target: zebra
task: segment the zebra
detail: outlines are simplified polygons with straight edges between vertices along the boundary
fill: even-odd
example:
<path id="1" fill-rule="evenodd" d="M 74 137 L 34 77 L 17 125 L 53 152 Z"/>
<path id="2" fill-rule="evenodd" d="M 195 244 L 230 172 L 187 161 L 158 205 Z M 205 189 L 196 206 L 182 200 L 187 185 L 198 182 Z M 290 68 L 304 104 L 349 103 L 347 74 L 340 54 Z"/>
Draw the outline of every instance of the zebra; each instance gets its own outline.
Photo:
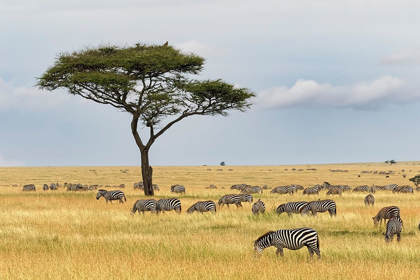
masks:
<path id="1" fill-rule="evenodd" d="M 248 186 L 250 187 L 243 188 L 241 191 L 241 193 L 249 194 L 253 194 L 257 193 L 262 194 L 263 191 L 262 191 L 261 187 L 255 186 Z"/>
<path id="2" fill-rule="evenodd" d="M 412 187 L 407 185 L 403 186 L 401 186 L 394 188 L 392 192 L 395 193 L 395 192 L 400 193 L 414 193 L 414 191 Z"/>
<path id="3" fill-rule="evenodd" d="M 403 226 L 403 222 L 400 217 L 392 217 L 387 223 L 386 228 L 386 232 L 384 233 L 386 242 L 392 242 L 394 234 L 395 235 L 396 233 L 397 237 L 397 241 L 398 243 L 401 239 L 401 233 Z"/>
<path id="4" fill-rule="evenodd" d="M 331 217 L 336 215 L 336 203 L 332 200 L 317 200 L 319 201 L 314 201 L 310 202 L 302 208 L 301 213 L 302 215 L 306 214 L 310 211 L 313 216 L 317 216 L 317 212 L 324 212 L 328 211 Z"/>
<path id="5" fill-rule="evenodd" d="M 244 184 L 234 184 L 236 185 L 232 185 L 230 188 L 230 189 L 234 189 L 241 190 L 247 187 L 250 187 L 250 185 Z"/>
<path id="6" fill-rule="evenodd" d="M 27 184 L 29 185 L 24 185 L 22 190 L 25 191 L 36 191 L 36 188 L 34 184 Z"/>
<path id="7" fill-rule="evenodd" d="M 291 216 L 292 213 L 300 214 L 303 207 L 307 205 L 309 203 L 304 201 L 300 201 L 298 202 L 290 202 L 283 204 L 279 205 L 276 210 L 276 213 L 281 214 L 285 212 L 289 215 L 287 216 Z"/>
<path id="8" fill-rule="evenodd" d="M 157 204 L 155 199 L 149 199 L 145 200 L 137 200 L 134 204 L 132 209 L 131 212 L 132 215 L 136 213 L 137 210 L 140 215 L 140 212 L 142 212 L 144 216 L 144 212 L 146 211 L 150 211 L 153 213 L 157 213 L 156 208 L 156 206 Z"/>
<path id="9" fill-rule="evenodd" d="M 395 206 L 388 206 L 390 207 L 385 207 L 380 210 L 376 216 L 372 217 L 375 226 L 377 226 L 378 222 L 380 222 L 380 227 L 383 219 L 385 223 L 387 219 L 391 219 L 393 217 L 400 217 L 400 211 L 399 207 Z"/>
<path id="10" fill-rule="evenodd" d="M 293 187 L 289 186 L 279 186 L 275 188 L 270 191 L 271 194 L 275 194 L 276 193 L 281 194 L 285 194 L 290 193 L 288 194 L 293 195 L 295 191 L 295 189 Z"/>
<path id="11" fill-rule="evenodd" d="M 112 200 L 119 200 L 119 203 L 123 203 L 123 197 L 125 202 L 126 200 L 126 198 L 123 192 L 119 190 L 109 191 L 103 189 L 99 189 L 96 198 L 98 201 L 102 195 L 105 199 L 107 204 L 109 200 L 112 204 Z"/>
<path id="12" fill-rule="evenodd" d="M 373 195 L 372 194 L 368 194 L 364 199 L 364 203 L 366 206 L 370 205 L 374 206 L 375 199 Z"/>
<path id="13" fill-rule="evenodd" d="M 342 196 L 342 189 L 340 188 L 332 188 L 325 194 L 328 195 L 335 195 L 339 194 L 337 195 Z"/>
<path id="14" fill-rule="evenodd" d="M 312 187 L 309 187 L 304 189 L 302 193 L 302 195 L 303 195 L 307 194 L 308 196 L 311 195 L 319 195 L 319 188 L 316 186 Z"/>
<path id="15" fill-rule="evenodd" d="M 259 199 L 258 200 L 258 201 L 253 204 L 252 209 L 252 213 L 255 215 L 257 215 L 261 213 L 264 214 L 266 209 L 265 203 Z"/>
<path id="16" fill-rule="evenodd" d="M 370 187 L 366 185 L 361 185 L 363 186 L 359 186 L 353 189 L 353 192 L 366 192 L 375 193 L 375 189 L 374 187 Z"/>
<path id="17" fill-rule="evenodd" d="M 45 191 L 49 190 L 49 186 L 46 184 L 43 185 L 43 190 Z"/>
<path id="18" fill-rule="evenodd" d="M 232 194 L 227 194 L 229 195 L 225 195 L 219 199 L 218 204 L 218 205 L 221 209 L 225 203 L 229 208 L 229 204 L 234 204 L 238 207 L 236 208 L 242 207 L 241 200 L 241 199 L 240 195 Z"/>
<path id="19" fill-rule="evenodd" d="M 58 182 L 57 184 L 53 183 L 51 183 L 50 187 L 49 185 L 50 190 L 57 190 L 58 188 Z"/>
<path id="20" fill-rule="evenodd" d="M 170 191 L 176 193 L 181 193 L 185 194 L 185 187 L 182 185 L 175 184 L 177 185 L 173 185 L 172 184 L 171 189 Z"/>
<path id="21" fill-rule="evenodd" d="M 251 194 L 239 194 L 239 196 L 241 200 L 241 202 L 249 202 L 249 203 L 253 202 L 253 198 Z"/>
<path id="22" fill-rule="evenodd" d="M 276 255 L 277 257 L 280 253 L 281 258 L 284 256 L 283 252 L 283 248 L 286 248 L 290 250 L 296 250 L 306 246 L 308 249 L 311 259 L 313 259 L 313 254 L 316 253 L 319 260 L 321 257 L 319 245 L 319 238 L 317 233 L 314 229 L 310 228 L 298 228 L 289 230 L 282 229 L 275 231 L 270 231 L 261 236 L 256 240 L 254 242 L 254 257 L 260 257 L 264 249 L 273 246 L 277 248 Z"/>
<path id="23" fill-rule="evenodd" d="M 208 201 L 200 201 L 192 205 L 187 211 L 187 213 L 192 213 L 195 211 L 197 211 L 201 213 L 208 212 L 210 211 L 212 214 L 216 214 L 216 204 L 214 203 L 215 202 L 210 200 Z"/>
<path id="24" fill-rule="evenodd" d="M 388 185 L 384 185 L 383 188 L 385 190 L 389 190 L 391 191 L 395 188 L 399 186 L 396 184 L 392 184 Z"/>
<path id="25" fill-rule="evenodd" d="M 162 210 L 162 212 L 175 210 L 178 214 L 181 213 L 181 203 L 179 199 L 175 198 L 171 198 L 167 199 L 161 199 L 157 201 L 156 206 L 157 213 L 160 213 Z"/>

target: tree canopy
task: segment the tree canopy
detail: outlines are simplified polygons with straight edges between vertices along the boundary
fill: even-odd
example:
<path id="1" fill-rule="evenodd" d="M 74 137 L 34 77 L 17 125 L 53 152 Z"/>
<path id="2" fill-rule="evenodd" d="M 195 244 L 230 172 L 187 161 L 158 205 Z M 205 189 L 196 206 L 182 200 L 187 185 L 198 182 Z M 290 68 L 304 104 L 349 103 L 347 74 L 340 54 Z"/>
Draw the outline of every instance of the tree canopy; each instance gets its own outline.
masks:
<path id="1" fill-rule="evenodd" d="M 131 128 L 134 137 L 142 157 L 142 169 L 146 194 L 154 194 L 151 185 L 151 169 L 149 165 L 148 152 L 155 140 L 174 124 L 189 116 L 198 115 L 219 115 L 226 116 L 229 110 L 235 110 L 244 111 L 250 107 L 250 98 L 255 97 L 251 91 L 245 88 L 236 87 L 220 79 L 212 80 L 202 80 L 192 79 L 193 75 L 199 74 L 203 70 L 204 58 L 191 53 L 187 54 L 166 44 L 162 45 L 153 45 L 138 44 L 134 46 L 122 47 L 109 45 L 95 48 L 87 48 L 75 52 L 62 54 L 56 59 L 55 64 L 46 71 L 38 80 L 39 88 L 51 91 L 60 88 L 66 88 L 70 94 L 77 95 L 101 104 L 107 104 L 132 115 Z M 141 139 L 137 129 L 139 125 L 149 128 L 149 140 Z"/>

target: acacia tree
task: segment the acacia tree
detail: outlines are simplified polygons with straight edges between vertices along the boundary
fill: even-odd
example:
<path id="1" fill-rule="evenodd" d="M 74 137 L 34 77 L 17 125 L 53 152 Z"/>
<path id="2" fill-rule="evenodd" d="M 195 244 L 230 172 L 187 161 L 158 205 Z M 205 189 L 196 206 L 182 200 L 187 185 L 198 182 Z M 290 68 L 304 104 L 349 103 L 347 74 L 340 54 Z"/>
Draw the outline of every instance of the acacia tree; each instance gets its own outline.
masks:
<path id="1" fill-rule="evenodd" d="M 95 48 L 86 48 L 78 52 L 60 54 L 53 66 L 46 70 L 38 80 L 37 86 L 41 89 L 52 91 L 59 88 L 65 88 L 70 93 L 101 104 L 107 104 L 132 115 L 131 124 L 131 131 L 141 154 L 141 168 L 145 195 L 154 195 L 152 184 L 152 175 L 153 171 L 149 161 L 149 152 L 152 145 L 159 137 L 176 123 L 188 117 L 196 115 L 219 115 L 226 116 L 228 110 L 235 110 L 244 111 L 252 104 L 248 101 L 255 95 L 247 88 L 238 88 L 221 80 L 207 80 L 199 81 L 191 77 L 199 73 L 203 70 L 204 59 L 194 54 L 186 54 L 166 44 L 162 46 L 140 44 L 130 47 L 108 46 L 102 46 Z M 141 139 L 138 132 L 141 128 L 149 130 L 149 139 Z"/>
<path id="2" fill-rule="evenodd" d="M 409 179 L 409 181 L 413 182 L 418 189 L 420 182 L 420 175 L 416 175 L 416 176 Z"/>

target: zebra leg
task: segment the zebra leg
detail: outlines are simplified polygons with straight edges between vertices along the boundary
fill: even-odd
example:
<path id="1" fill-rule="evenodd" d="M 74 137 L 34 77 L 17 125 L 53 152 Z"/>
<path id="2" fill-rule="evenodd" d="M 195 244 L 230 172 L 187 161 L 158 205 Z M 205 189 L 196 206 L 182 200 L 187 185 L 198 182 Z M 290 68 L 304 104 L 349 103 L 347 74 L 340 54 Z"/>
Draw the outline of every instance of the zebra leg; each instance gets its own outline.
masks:
<path id="1" fill-rule="evenodd" d="M 397 233 L 397 242 L 400 242 L 401 238 L 401 233 Z"/>
<path id="2" fill-rule="evenodd" d="M 278 257 L 279 253 L 282 258 L 284 256 L 283 249 L 282 247 L 278 247 L 276 251 L 276 257 Z"/>

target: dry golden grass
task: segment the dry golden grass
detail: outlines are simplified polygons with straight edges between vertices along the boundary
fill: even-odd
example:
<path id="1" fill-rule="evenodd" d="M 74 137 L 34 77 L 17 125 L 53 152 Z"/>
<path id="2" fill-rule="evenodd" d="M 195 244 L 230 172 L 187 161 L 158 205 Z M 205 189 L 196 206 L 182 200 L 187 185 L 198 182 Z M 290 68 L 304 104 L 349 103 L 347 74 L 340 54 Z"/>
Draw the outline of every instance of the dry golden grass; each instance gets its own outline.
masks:
<path id="1" fill-rule="evenodd" d="M 252 216 L 250 204 L 245 203 L 242 209 L 223 207 L 216 215 L 195 213 L 189 216 L 184 211 L 198 200 L 211 199 L 217 201 L 224 194 L 238 192 L 229 188 L 232 184 L 241 183 L 273 187 L 293 183 L 308 186 L 327 181 L 333 184 L 347 184 L 352 186 L 396 183 L 400 185 L 409 184 L 408 178 L 420 173 L 420 162 L 408 162 L 390 166 L 378 163 L 365 164 L 317 165 L 306 166 L 162 167 L 154 167 L 154 181 L 162 189 L 157 193 L 156 198 L 175 196 L 169 192 L 170 185 L 178 183 L 186 186 L 187 194 L 179 196 L 183 206 L 183 214 L 169 213 L 157 216 L 150 214 L 130 216 L 130 209 L 136 200 L 144 197 L 141 191 L 133 189 L 132 184 L 140 179 L 140 169 L 136 167 L 54 167 L 32 168 L 0 168 L 0 279 L 229 279 L 418 279 L 420 272 L 420 233 L 417 228 L 420 218 L 420 193 L 410 194 L 393 194 L 389 192 L 379 192 L 375 194 L 376 202 L 374 207 L 364 207 L 363 200 L 365 193 L 346 193 L 341 197 L 333 197 L 337 204 L 338 217 L 331 219 L 327 213 L 320 213 L 317 218 L 273 214 L 274 209 L 281 203 L 302 200 L 315 200 L 319 197 L 303 197 L 300 193 L 296 195 L 271 195 L 268 190 L 253 198 L 260 198 L 267 204 L 267 213 L 262 216 Z M 308 251 L 303 248 L 297 251 L 286 250 L 284 259 L 276 259 L 274 248 L 266 249 L 260 259 L 253 259 L 253 240 L 268 231 L 283 228 L 295 228 L 305 226 L 312 227 L 319 232 L 322 260 L 310 261 Z M 113 185 L 126 184 L 127 203 L 119 204 L 115 202 L 107 205 L 103 199 L 95 200 L 96 192 L 67 192 L 62 188 L 55 192 L 42 190 L 42 184 L 51 182 Z M 385 244 L 382 229 L 374 228 L 372 218 L 381 207 L 398 204 L 404 223 L 402 241 Z M 397 171 L 388 178 L 383 175 L 363 174 L 357 176 L 362 170 Z M 32 183 L 37 186 L 37 192 L 22 192 L 22 185 Z M 345 169 L 349 172 L 332 173 L 328 169 Z M 214 183 L 219 189 L 204 189 Z M 404 168 L 407 178 L 399 174 Z M 319 198 L 327 198 L 324 190 Z M 317 168 L 317 171 L 307 171 L 306 168 Z M 292 167 L 305 171 L 291 171 Z"/>

